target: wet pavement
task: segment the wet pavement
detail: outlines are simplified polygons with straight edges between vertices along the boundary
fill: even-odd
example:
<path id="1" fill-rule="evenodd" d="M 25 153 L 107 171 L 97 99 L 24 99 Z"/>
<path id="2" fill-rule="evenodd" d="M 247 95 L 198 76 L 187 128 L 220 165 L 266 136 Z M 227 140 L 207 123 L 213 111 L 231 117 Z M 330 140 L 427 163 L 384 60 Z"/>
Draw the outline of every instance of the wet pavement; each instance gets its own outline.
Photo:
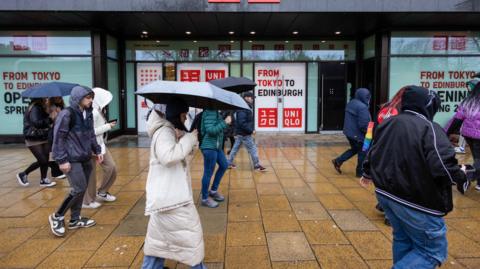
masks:
<path id="1" fill-rule="evenodd" d="M 206 261 L 209 269 L 246 269 L 385 268 L 391 268 L 391 229 L 383 224 L 383 216 L 375 210 L 374 188 L 362 189 L 354 175 L 355 159 L 342 166 L 343 175 L 338 175 L 329 162 L 347 148 L 344 138 L 339 135 L 306 135 L 290 136 L 264 135 L 258 137 L 260 158 L 269 171 L 264 173 L 252 171 L 247 152 L 243 148 L 236 160 L 238 168 L 227 172 L 219 189 L 227 198 L 217 209 L 199 208 L 206 246 Z M 58 186 L 51 188 L 39 188 L 38 171 L 29 175 L 30 187 L 19 187 L 14 176 L 34 159 L 22 145 L 1 145 L 0 151 L 0 268 L 140 268 L 143 255 L 142 247 L 148 219 L 144 215 L 144 188 L 148 170 L 149 142 L 147 137 L 124 136 L 111 141 L 110 147 L 118 168 L 119 176 L 111 191 L 119 200 L 96 209 L 83 209 L 82 215 L 94 218 L 98 224 L 92 228 L 69 231 L 64 238 L 56 238 L 50 233 L 47 217 L 60 204 L 68 190 L 67 180 L 57 180 Z M 441 268 L 480 268 L 480 194 L 472 188 L 465 197 L 454 191 L 455 210 L 447 216 L 449 247 L 449 261 Z M 193 186 L 197 205 L 203 166 L 201 154 L 197 154 L 192 167 Z M 169 260 L 166 265 L 172 268 L 189 268 Z M 458 155 L 461 160 L 471 162 L 471 155 Z"/>

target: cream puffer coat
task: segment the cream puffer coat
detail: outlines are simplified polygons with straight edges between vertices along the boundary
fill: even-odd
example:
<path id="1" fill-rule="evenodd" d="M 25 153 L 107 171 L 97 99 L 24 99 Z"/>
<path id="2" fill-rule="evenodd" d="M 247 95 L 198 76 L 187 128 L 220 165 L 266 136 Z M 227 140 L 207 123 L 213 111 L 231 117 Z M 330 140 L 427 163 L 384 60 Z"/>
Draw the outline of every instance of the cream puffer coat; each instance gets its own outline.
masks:
<path id="1" fill-rule="evenodd" d="M 150 157 L 150 167 L 146 187 L 146 208 L 145 213 L 150 216 L 144 248 L 145 255 L 170 259 L 192 266 L 199 264 L 204 258 L 204 245 L 202 228 L 197 210 L 193 202 L 189 164 L 198 143 L 196 135 L 187 133 L 177 141 L 173 125 L 155 112 L 152 112 L 147 123 L 147 132 L 152 139 Z"/>
<path id="2" fill-rule="evenodd" d="M 93 115 L 94 127 L 97 143 L 101 146 L 101 153 L 104 154 L 106 153 L 106 137 L 105 133 L 106 133 L 112 129 L 111 125 L 107 122 L 105 117 L 102 111 L 113 99 L 113 95 L 108 91 L 104 89 L 100 88 L 92 88 L 95 95 L 92 106 L 93 106 L 93 112 L 92 110 Z"/>

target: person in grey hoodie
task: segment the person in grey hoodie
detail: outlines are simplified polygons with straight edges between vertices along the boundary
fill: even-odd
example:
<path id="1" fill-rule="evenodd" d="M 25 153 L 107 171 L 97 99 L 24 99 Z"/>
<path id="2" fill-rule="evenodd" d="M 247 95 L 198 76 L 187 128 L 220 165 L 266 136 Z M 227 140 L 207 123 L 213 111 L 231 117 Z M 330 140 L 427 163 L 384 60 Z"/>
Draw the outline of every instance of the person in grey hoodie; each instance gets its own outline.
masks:
<path id="1" fill-rule="evenodd" d="M 368 125 L 371 119 L 369 110 L 369 106 L 371 95 L 368 89 L 364 88 L 358 88 L 355 93 L 355 98 L 348 103 L 346 108 L 343 132 L 350 144 L 350 148 L 340 156 L 332 161 L 334 167 L 341 175 L 341 165 L 358 153 L 358 161 L 356 169 L 356 177 L 362 177 L 362 165 L 366 155 L 366 153 L 362 151 L 363 142 L 368 128 Z"/>
<path id="2" fill-rule="evenodd" d="M 49 221 L 52 233 L 57 236 L 64 236 L 65 230 L 64 216 L 70 208 L 71 214 L 71 218 L 67 229 L 75 229 L 85 227 L 90 227 L 96 224 L 94 220 L 80 216 L 83 198 L 88 185 L 89 176 L 92 171 L 91 156 L 95 154 L 99 163 L 103 162 L 103 156 L 101 153 L 101 147 L 98 145 L 94 131 L 93 122 L 92 105 L 94 94 L 90 88 L 82 86 L 77 86 L 72 89 L 70 100 L 70 106 L 60 112 L 56 119 L 54 128 L 53 151 L 53 157 L 59 165 L 61 170 L 67 175 L 71 190 L 60 206 L 57 211 L 49 216 Z"/>

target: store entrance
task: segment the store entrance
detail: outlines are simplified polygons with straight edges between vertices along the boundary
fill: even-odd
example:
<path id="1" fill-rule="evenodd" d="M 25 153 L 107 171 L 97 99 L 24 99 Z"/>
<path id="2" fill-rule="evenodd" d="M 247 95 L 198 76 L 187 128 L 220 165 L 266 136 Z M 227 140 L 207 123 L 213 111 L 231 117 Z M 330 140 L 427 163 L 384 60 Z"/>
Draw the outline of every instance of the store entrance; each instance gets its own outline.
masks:
<path id="1" fill-rule="evenodd" d="M 338 130 L 342 130 L 343 126 L 347 96 L 346 65 L 346 64 L 339 62 L 322 62 L 320 65 L 319 102 L 320 104 L 319 108 L 320 130 L 329 131 Z"/>

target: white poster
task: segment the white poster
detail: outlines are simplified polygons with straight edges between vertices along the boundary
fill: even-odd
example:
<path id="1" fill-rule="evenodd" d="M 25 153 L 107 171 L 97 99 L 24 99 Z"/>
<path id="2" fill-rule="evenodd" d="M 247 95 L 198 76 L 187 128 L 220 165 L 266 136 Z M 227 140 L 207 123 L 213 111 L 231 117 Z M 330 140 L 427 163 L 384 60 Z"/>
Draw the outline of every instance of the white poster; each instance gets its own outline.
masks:
<path id="1" fill-rule="evenodd" d="M 306 68 L 304 63 L 257 63 L 255 66 L 255 81 L 257 84 L 255 91 L 255 130 L 262 131 L 303 132 L 305 128 L 305 107 L 306 85 Z"/>
<path id="2" fill-rule="evenodd" d="M 162 80 L 162 63 L 137 63 L 137 89 L 139 89 L 150 82 L 158 80 Z M 143 133 L 147 132 L 146 127 L 146 117 L 149 110 L 152 106 L 152 102 L 142 97 L 137 96 L 137 129 L 138 133 Z"/>

